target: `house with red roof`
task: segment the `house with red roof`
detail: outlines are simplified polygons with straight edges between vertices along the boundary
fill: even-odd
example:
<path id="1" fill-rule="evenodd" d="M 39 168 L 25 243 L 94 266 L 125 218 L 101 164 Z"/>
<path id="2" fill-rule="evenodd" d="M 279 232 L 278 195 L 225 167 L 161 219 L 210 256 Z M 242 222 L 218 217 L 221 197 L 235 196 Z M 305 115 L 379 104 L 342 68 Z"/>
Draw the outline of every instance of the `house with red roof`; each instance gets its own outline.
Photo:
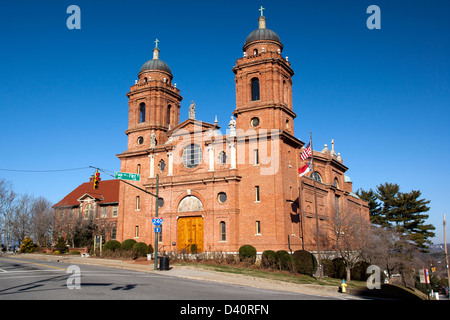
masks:
<path id="1" fill-rule="evenodd" d="M 110 180 L 100 181 L 98 189 L 94 189 L 93 177 L 91 177 L 89 182 L 86 182 L 80 185 L 52 207 L 55 209 L 55 228 L 58 237 L 62 236 L 73 242 L 77 231 L 81 226 L 90 224 L 95 230 L 95 235 L 102 235 L 105 241 L 111 240 L 115 240 L 117 235 L 117 223 L 119 199 L 119 192 L 120 180 Z"/>

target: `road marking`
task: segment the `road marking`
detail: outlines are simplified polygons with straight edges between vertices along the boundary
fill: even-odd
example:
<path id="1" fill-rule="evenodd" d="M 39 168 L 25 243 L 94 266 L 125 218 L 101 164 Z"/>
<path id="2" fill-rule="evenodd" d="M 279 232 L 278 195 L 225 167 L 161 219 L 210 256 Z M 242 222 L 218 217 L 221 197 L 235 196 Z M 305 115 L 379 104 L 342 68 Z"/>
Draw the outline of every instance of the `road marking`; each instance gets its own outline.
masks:
<path id="1" fill-rule="evenodd" d="M 40 266 L 52 268 L 62 270 L 66 270 L 66 268 L 62 268 L 53 266 L 47 265 L 31 262 L 23 261 L 24 260 L 19 260 L 8 258 L 0 258 L 0 260 L 14 261 L 17 262 L 29 264 Z"/>

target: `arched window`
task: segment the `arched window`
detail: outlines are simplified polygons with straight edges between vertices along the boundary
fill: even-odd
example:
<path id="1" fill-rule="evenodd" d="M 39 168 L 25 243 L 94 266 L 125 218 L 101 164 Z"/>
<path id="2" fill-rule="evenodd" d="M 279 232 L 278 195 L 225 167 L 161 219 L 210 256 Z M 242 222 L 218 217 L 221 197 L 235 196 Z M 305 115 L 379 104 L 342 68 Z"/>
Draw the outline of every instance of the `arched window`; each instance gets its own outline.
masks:
<path id="1" fill-rule="evenodd" d="M 257 55 L 258 54 L 258 50 L 256 49 L 253 50 L 253 55 Z"/>
<path id="2" fill-rule="evenodd" d="M 219 158 L 220 164 L 224 165 L 225 164 L 226 164 L 227 157 L 225 152 L 223 151 L 221 151 L 219 155 Z"/>
<path id="3" fill-rule="evenodd" d="M 160 172 L 163 173 L 165 169 L 166 165 L 164 160 L 161 160 L 158 165 Z"/>
<path id="4" fill-rule="evenodd" d="M 167 109 L 166 120 L 166 124 L 169 125 L 170 125 L 171 121 L 170 117 L 172 116 L 170 116 L 171 112 L 171 105 L 168 105 Z"/>
<path id="5" fill-rule="evenodd" d="M 139 122 L 141 123 L 145 122 L 145 103 L 141 103 L 139 109 L 140 114 L 139 117 Z"/>
<path id="6" fill-rule="evenodd" d="M 252 78 L 251 81 L 251 95 L 252 101 L 255 101 L 260 100 L 260 92 L 259 79 L 257 78 Z"/>
<path id="7" fill-rule="evenodd" d="M 318 172 L 314 171 L 311 175 L 310 177 L 321 183 L 323 183 L 322 177 L 321 176 Z"/>
<path id="8" fill-rule="evenodd" d="M 226 224 L 223 220 L 222 222 L 221 220 L 220 225 L 221 241 L 226 241 Z"/>
<path id="9" fill-rule="evenodd" d="M 338 180 L 336 177 L 334 180 L 334 187 L 339 188 Z"/>

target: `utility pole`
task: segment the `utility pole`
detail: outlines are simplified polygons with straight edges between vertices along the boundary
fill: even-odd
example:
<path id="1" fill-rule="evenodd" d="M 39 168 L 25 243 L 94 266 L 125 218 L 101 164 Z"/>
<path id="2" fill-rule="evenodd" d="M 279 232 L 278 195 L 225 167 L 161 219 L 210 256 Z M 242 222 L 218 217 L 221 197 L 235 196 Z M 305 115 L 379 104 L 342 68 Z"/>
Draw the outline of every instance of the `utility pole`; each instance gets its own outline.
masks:
<path id="1" fill-rule="evenodd" d="M 156 201 L 155 210 L 155 218 L 159 217 L 158 216 L 159 200 L 159 174 L 157 174 L 156 177 L 156 192 L 155 203 Z M 155 249 L 154 266 L 154 270 L 157 270 L 157 266 L 158 250 L 158 239 L 159 233 L 155 232 Z"/>
<path id="2" fill-rule="evenodd" d="M 450 273 L 448 259 L 447 245 L 446 236 L 446 224 L 445 213 L 443 216 L 443 224 L 444 240 L 445 256 L 446 266 L 447 272 L 448 288 L 450 288 Z"/>

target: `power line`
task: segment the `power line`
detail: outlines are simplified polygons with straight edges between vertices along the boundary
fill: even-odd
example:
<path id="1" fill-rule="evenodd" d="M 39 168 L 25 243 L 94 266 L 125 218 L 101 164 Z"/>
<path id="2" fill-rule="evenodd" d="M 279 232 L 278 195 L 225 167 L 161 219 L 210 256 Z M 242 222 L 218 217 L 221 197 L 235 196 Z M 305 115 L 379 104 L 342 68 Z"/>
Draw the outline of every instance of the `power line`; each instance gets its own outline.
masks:
<path id="1" fill-rule="evenodd" d="M 89 167 L 82 167 L 78 168 L 61 169 L 45 170 L 32 170 L 14 169 L 1 169 L 0 167 L 0 171 L 15 172 L 34 173 L 48 173 L 55 172 L 74 171 L 79 170 L 92 169 Z"/>

